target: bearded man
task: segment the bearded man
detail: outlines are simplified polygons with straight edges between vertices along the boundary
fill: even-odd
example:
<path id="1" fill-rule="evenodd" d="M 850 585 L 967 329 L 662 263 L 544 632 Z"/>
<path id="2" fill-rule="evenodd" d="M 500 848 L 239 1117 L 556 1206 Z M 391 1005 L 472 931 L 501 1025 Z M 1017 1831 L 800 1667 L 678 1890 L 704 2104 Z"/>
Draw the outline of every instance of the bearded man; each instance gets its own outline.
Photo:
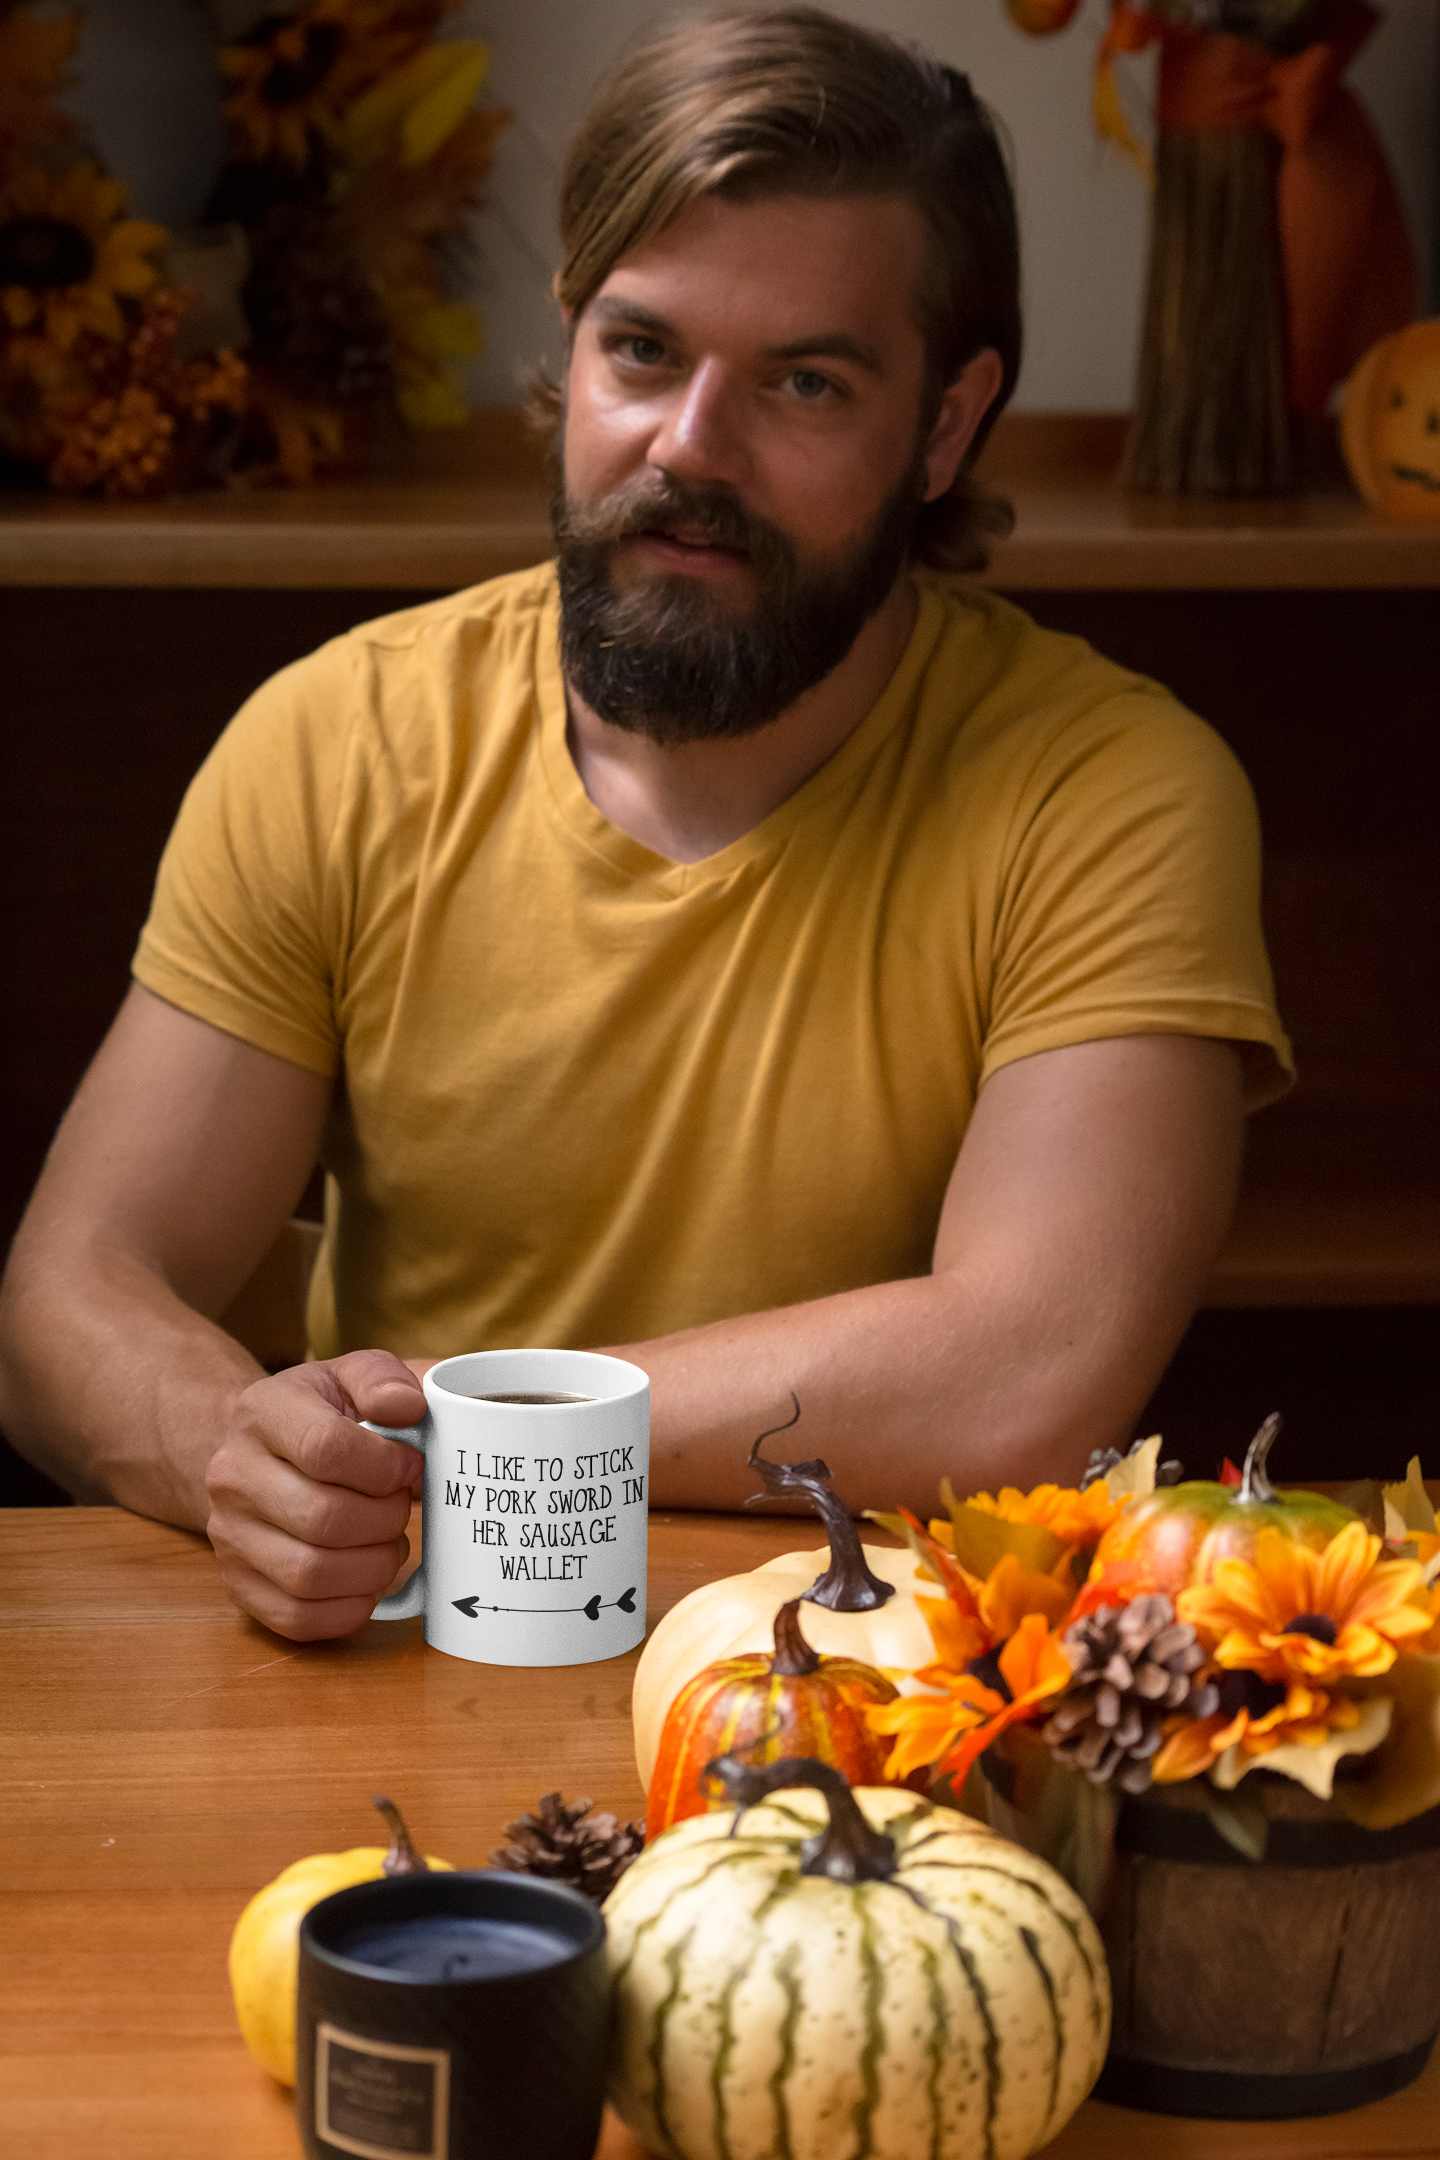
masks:
<path id="1" fill-rule="evenodd" d="M 580 130 L 561 198 L 566 376 L 554 393 L 557 562 L 358 629 L 268 683 L 234 721 L 191 788 L 163 863 L 129 998 L 68 1114 L 16 1247 L 4 1300 L 7 1431 L 75 1491 L 208 1531 L 235 1601 L 289 1637 L 351 1632 L 397 1573 L 419 1457 L 356 1423 L 410 1424 L 424 1409 L 415 1376 L 435 1356 L 518 1343 L 609 1348 L 645 1367 L 653 1387 L 652 1499 L 664 1506 L 736 1506 L 751 1437 L 787 1414 L 792 1389 L 851 1503 L 929 1509 L 941 1474 L 979 1486 L 1075 1476 L 1092 1446 L 1123 1442 L 1196 1303 L 1232 1209 L 1244 1108 L 1281 1092 L 1289 1068 L 1258 928 L 1258 847 L 1249 790 L 1222 744 L 1162 691 L 941 573 L 975 566 L 998 516 L 968 474 L 1019 365 L 1014 205 L 991 125 L 962 76 L 893 41 L 805 7 L 680 23 L 629 57 Z M 328 1174 L 327 1234 L 310 1301 L 311 1363 L 270 1378 L 214 1323 L 293 1207 L 318 1152 Z"/>

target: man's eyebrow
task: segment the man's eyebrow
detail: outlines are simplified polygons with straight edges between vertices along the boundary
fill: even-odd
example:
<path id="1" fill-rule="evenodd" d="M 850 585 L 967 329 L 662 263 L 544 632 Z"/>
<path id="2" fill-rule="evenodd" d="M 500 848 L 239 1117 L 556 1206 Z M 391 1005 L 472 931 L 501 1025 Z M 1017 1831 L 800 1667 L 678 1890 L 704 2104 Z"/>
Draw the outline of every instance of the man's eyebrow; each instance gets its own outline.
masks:
<path id="1" fill-rule="evenodd" d="M 798 361 L 810 358 L 830 358 L 848 361 L 868 372 L 879 376 L 885 371 L 879 353 L 867 343 L 844 332 L 819 332 L 763 349 L 766 359 Z M 608 322 L 629 324 L 663 339 L 678 341 L 680 334 L 672 323 L 652 310 L 618 295 L 600 295 L 590 305 L 590 312 Z"/>
<path id="2" fill-rule="evenodd" d="M 800 360 L 813 357 L 847 360 L 868 372 L 879 375 L 885 371 L 880 356 L 872 346 L 846 333 L 830 332 L 804 337 L 779 346 L 765 347 L 767 358 L 783 360 Z"/>
<path id="3" fill-rule="evenodd" d="M 620 295 L 602 296 L 590 302 L 589 312 L 611 322 L 622 322 L 638 326 L 661 337 L 673 339 L 679 335 L 674 326 L 661 316 L 639 304 L 628 300 Z"/>

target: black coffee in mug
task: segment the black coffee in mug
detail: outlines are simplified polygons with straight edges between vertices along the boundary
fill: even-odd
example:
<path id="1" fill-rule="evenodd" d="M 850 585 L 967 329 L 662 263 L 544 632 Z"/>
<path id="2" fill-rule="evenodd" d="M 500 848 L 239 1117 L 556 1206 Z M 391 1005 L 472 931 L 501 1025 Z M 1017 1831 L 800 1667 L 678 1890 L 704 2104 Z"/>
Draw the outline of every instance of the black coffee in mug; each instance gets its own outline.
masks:
<path id="1" fill-rule="evenodd" d="M 597 1399 L 587 1395 L 557 1392 L 487 1392 L 470 1395 L 469 1399 L 491 1402 L 534 1406 L 590 1402 Z"/>

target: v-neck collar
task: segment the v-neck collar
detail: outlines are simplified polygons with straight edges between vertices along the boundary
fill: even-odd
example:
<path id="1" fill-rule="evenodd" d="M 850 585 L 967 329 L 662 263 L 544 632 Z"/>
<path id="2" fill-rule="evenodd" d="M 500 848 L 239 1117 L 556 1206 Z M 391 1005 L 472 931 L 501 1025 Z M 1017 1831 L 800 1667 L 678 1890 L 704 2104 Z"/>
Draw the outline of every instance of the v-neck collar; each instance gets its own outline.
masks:
<path id="1" fill-rule="evenodd" d="M 601 813 L 588 797 L 568 747 L 566 695 L 559 650 L 559 595 L 552 583 L 538 627 L 537 680 L 539 712 L 538 749 L 545 796 L 555 818 L 571 839 L 624 876 L 677 896 L 730 880 L 738 873 L 780 853 L 796 828 L 823 802 L 855 781 L 915 701 L 920 681 L 942 630 L 944 603 L 937 591 L 917 580 L 917 617 L 904 651 L 881 696 L 844 742 L 798 789 L 752 829 L 713 854 L 692 863 L 676 863 L 625 833 Z"/>

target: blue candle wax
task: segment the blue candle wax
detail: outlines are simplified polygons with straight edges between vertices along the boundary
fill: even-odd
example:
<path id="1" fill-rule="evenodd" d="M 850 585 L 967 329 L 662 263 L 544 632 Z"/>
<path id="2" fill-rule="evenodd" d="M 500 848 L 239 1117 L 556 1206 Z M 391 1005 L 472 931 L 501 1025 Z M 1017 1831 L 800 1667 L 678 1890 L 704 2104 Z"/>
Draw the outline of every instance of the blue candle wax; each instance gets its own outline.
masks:
<path id="1" fill-rule="evenodd" d="M 360 1928 L 338 1945 L 343 1955 L 359 1963 L 439 1982 L 510 1976 L 539 1970 L 574 1954 L 576 1943 L 558 1931 L 525 1923 L 454 1914 L 434 1914 Z"/>

